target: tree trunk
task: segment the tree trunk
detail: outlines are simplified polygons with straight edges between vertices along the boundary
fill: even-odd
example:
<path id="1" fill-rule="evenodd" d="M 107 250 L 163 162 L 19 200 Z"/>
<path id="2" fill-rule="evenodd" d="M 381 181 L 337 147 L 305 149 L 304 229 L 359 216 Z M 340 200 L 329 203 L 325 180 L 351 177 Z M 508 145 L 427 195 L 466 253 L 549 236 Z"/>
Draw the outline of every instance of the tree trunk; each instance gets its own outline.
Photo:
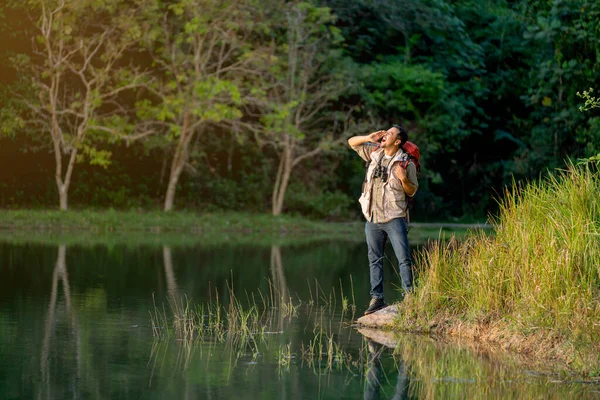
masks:
<path id="1" fill-rule="evenodd" d="M 68 193 L 66 188 L 64 184 L 57 183 L 59 196 L 60 210 L 64 211 L 68 210 Z"/>
<path id="2" fill-rule="evenodd" d="M 57 185 L 57 189 L 59 197 L 60 210 L 64 211 L 68 210 L 68 193 L 72 174 L 74 167 L 77 154 L 77 150 L 75 149 L 72 150 L 67 169 L 64 179 L 62 176 L 62 157 L 60 148 L 57 146 L 55 146 L 55 160 L 56 164 L 55 169 L 55 180 Z"/>
<path id="3" fill-rule="evenodd" d="M 272 194 L 272 214 L 276 216 L 280 214 L 280 210 L 279 213 L 276 207 L 279 189 L 283 172 L 284 154 L 283 156 L 283 152 L 280 157 L 280 161 L 279 164 Z"/>
<path id="4" fill-rule="evenodd" d="M 60 210 L 65 211 L 68 209 L 68 187 L 63 183 L 62 172 L 62 154 L 60 142 L 60 128 L 55 113 L 52 114 L 52 130 L 53 148 L 55 159 L 55 180 L 59 197 L 59 204 Z M 54 111 L 55 106 L 52 101 L 51 107 Z"/>
<path id="5" fill-rule="evenodd" d="M 171 177 L 169 181 L 165 198 L 164 211 L 172 211 L 174 202 L 175 192 L 179 177 L 179 173 L 175 174 L 171 173 Z M 175 167 L 172 165 L 172 169 Z"/>
<path id="6" fill-rule="evenodd" d="M 281 214 L 283 209 L 285 197 L 292 169 L 293 155 L 292 150 L 288 148 L 285 148 L 281 156 L 272 198 L 272 205 L 273 215 L 277 216 Z"/>
<path id="7" fill-rule="evenodd" d="M 171 211 L 173 208 L 174 200 L 178 181 L 188 156 L 189 149 L 189 145 L 193 136 L 193 132 L 189 128 L 190 117 L 188 111 L 185 111 L 183 121 L 180 138 L 174 156 L 171 166 L 171 170 L 165 198 L 164 211 Z"/>

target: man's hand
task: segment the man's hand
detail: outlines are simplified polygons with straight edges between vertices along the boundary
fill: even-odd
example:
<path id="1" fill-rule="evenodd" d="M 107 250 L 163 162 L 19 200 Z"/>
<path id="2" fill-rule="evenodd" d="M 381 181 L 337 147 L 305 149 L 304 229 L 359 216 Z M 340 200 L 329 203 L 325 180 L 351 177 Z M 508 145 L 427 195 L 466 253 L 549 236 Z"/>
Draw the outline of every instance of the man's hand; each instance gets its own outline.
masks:
<path id="1" fill-rule="evenodd" d="M 400 181 L 402 185 L 404 191 L 407 195 L 412 197 L 417 191 L 417 187 L 412 184 L 408 178 L 407 170 L 401 164 L 397 164 L 393 172 Z"/>
<path id="2" fill-rule="evenodd" d="M 356 147 L 368 142 L 378 143 L 381 138 L 385 135 L 386 131 L 381 130 L 362 136 L 355 136 L 348 139 L 348 144 L 352 147 Z"/>
<path id="3" fill-rule="evenodd" d="M 399 164 L 395 167 L 395 173 L 397 177 L 400 181 L 404 181 L 408 180 L 408 177 L 406 169 Z"/>
<path id="4" fill-rule="evenodd" d="M 372 133 L 368 135 L 369 141 L 374 143 L 378 143 L 383 137 L 386 133 L 386 131 L 385 130 L 381 130 Z"/>

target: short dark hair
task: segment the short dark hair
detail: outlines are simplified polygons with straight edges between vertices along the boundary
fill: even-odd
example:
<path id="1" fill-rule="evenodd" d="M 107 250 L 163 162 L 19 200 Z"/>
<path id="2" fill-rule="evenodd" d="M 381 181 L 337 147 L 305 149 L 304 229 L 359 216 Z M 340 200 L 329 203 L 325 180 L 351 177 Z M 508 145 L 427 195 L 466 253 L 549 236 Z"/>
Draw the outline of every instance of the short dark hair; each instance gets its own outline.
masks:
<path id="1" fill-rule="evenodd" d="M 404 145 L 404 143 L 408 140 L 408 136 L 407 132 L 402 126 L 395 124 L 391 126 L 399 130 L 398 137 L 399 137 L 401 141 L 400 146 Z"/>

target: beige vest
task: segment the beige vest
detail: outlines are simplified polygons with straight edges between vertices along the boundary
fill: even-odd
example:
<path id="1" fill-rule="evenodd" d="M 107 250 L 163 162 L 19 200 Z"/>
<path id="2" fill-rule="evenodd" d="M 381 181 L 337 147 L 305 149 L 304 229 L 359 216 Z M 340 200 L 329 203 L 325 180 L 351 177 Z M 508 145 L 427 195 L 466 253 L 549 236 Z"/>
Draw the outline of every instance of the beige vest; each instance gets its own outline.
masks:
<path id="1" fill-rule="evenodd" d="M 388 165 L 388 179 L 383 185 L 383 194 L 384 216 L 386 221 L 396 218 L 402 217 L 406 217 L 407 202 L 405 193 L 402 187 L 401 181 L 392 173 L 393 168 L 401 161 L 406 159 L 409 156 L 401 148 Z M 371 214 L 373 179 L 375 168 L 384 150 L 380 149 L 374 151 L 370 154 L 371 160 L 367 171 L 362 194 L 359 200 L 363 214 L 367 220 L 370 220 Z"/>

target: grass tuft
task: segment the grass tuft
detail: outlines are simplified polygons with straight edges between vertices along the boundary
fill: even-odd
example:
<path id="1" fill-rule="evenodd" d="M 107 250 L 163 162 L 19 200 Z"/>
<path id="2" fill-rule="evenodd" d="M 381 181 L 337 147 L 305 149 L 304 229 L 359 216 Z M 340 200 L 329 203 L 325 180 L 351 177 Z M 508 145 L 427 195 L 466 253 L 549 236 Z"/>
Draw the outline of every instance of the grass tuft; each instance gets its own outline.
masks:
<path id="1" fill-rule="evenodd" d="M 503 323 L 516 334 L 530 335 L 542 332 L 555 338 L 555 343 L 571 343 L 579 350 L 562 355 L 577 369 L 585 369 L 598 362 L 598 356 L 590 356 L 599 353 L 600 329 L 598 318 L 600 311 L 600 177 L 587 168 L 571 167 L 567 170 L 559 172 L 547 179 L 525 185 L 516 185 L 507 191 L 498 216 L 493 222 L 495 234 L 475 233 L 465 240 L 460 241 L 455 238 L 445 242 L 432 243 L 417 256 L 421 271 L 417 292 L 403 303 L 400 323 L 403 328 L 427 330 L 433 325 L 432 321 L 444 315 L 450 319 L 488 324 Z"/>

